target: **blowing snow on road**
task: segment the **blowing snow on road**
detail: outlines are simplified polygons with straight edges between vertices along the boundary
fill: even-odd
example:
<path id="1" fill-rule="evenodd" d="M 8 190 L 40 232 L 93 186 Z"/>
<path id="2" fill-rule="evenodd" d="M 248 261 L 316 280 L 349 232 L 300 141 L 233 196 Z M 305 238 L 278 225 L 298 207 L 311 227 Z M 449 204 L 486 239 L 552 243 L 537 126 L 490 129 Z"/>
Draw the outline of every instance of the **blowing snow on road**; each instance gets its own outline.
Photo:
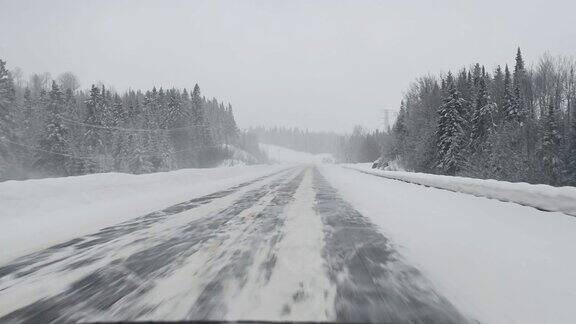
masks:
<path id="1" fill-rule="evenodd" d="M 316 166 L 289 167 L 289 168 L 237 184 L 227 189 L 189 200 L 53 246 L 9 262 L 0 268 L 0 322 L 93 321 L 100 320 L 209 319 L 245 319 L 326 320 L 452 323 L 466 322 L 462 314 L 414 267 L 406 263 L 387 238 L 366 218 L 344 201 L 330 185 Z"/>
<path id="2" fill-rule="evenodd" d="M 568 322 L 573 315 L 575 277 L 570 264 L 576 241 L 572 235 L 576 225 L 572 216 L 540 211 L 534 208 L 392 180 L 337 165 L 282 165 L 212 170 L 203 187 L 220 189 L 207 193 L 196 188 L 187 200 L 122 221 L 113 211 L 125 213 L 127 208 L 111 200 L 109 225 L 99 227 L 90 234 L 72 238 L 68 230 L 60 242 L 5 262 L 0 267 L 0 322 L 19 323 L 137 320 L 261 320 L 417 323 L 521 323 Z M 97 192 L 103 180 L 86 177 L 74 180 Z M 164 179 L 183 176 L 166 172 Z M 75 206 L 77 215 L 82 215 L 84 206 Z M 48 180 L 34 184 L 39 191 Z M 150 194 L 143 189 L 142 199 L 150 199 Z M 133 202 L 139 197 L 123 192 Z M 544 273 L 555 273 L 555 278 L 545 277 Z M 547 306 L 536 311 L 536 304 Z M 124 181 L 147 182 L 129 178 Z M 173 193 L 183 196 L 181 188 Z M 146 206 L 150 209 L 161 202 Z M 74 223 L 63 217 L 62 222 Z M 150 185 L 151 192 L 159 189 Z"/>
<path id="3" fill-rule="evenodd" d="M 573 25 L 576 1 L 337 1 L 329 0 L 259 1 L 148 1 L 0 0 L 0 324 L 120 323 L 259 324 L 572 324 L 576 323 L 576 43 Z"/>

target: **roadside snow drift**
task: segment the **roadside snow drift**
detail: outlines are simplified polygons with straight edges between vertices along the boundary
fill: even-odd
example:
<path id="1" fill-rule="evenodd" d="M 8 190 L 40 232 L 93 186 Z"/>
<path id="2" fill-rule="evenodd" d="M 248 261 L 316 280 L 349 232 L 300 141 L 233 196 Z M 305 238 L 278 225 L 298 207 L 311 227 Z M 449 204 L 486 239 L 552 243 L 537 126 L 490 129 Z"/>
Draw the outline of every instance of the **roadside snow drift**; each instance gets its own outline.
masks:
<path id="1" fill-rule="evenodd" d="M 390 238 L 409 262 L 421 270 L 458 309 L 481 323 L 500 324 L 519 323 L 526 324 L 557 323 L 576 323 L 576 218 L 557 212 L 543 212 L 533 208 L 511 203 L 396 181 L 335 166 L 326 166 L 319 168 L 326 178 L 352 206 L 379 226 L 386 236 Z"/>
<path id="2" fill-rule="evenodd" d="M 388 171 L 371 169 L 369 165 L 365 164 L 354 165 L 349 163 L 346 167 L 387 178 L 442 189 L 474 195 L 503 201 L 512 202 L 548 211 L 559 211 L 576 217 L 576 187 L 555 187 L 541 184 L 515 183 L 493 180 L 487 180 L 461 177 L 437 175 L 422 173 L 394 171 Z"/>
<path id="3" fill-rule="evenodd" d="M 94 232 L 103 227 L 146 214 L 189 199 L 227 188 L 241 182 L 278 171 L 286 167 L 262 165 L 258 166 L 239 166 L 227 168 L 199 169 L 186 169 L 169 172 L 135 175 L 115 173 L 94 174 L 82 176 L 20 181 L 0 182 L 0 264 L 18 256 L 73 238 Z"/>

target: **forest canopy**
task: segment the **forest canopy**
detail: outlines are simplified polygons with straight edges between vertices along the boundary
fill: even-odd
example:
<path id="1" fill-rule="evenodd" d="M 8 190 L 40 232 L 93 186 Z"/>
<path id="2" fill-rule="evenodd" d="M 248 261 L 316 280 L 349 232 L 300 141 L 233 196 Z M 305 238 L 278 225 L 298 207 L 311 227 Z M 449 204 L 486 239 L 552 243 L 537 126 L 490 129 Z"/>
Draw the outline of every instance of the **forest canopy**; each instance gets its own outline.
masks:
<path id="1" fill-rule="evenodd" d="M 391 148 L 383 153 L 387 160 L 397 159 L 408 169 L 413 171 L 494 179 L 558 185 L 576 185 L 576 61 L 572 58 L 543 55 L 534 66 L 526 67 L 520 48 L 518 48 L 513 66 L 498 66 L 491 72 L 485 66 L 478 64 L 436 77 L 429 75 L 420 78 L 411 85 L 402 101 L 399 114 L 392 130 Z"/>
<path id="2" fill-rule="evenodd" d="M 77 78 L 70 72 L 64 73 L 54 80 L 47 74 L 33 74 L 27 82 L 23 82 L 20 69 L 8 70 L 5 62 L 0 59 L 0 180 L 35 177 L 79 175 L 100 172 L 124 172 L 137 174 L 193 167 L 208 167 L 217 165 L 234 154 L 232 148 L 240 147 L 252 152 L 257 159 L 262 157 L 254 137 L 240 131 L 237 127 L 231 104 L 225 105 L 215 99 L 209 100 L 202 96 L 197 83 L 192 90 L 154 88 L 146 91 L 130 90 L 120 93 L 101 85 L 92 85 L 88 91 L 80 90 Z"/>

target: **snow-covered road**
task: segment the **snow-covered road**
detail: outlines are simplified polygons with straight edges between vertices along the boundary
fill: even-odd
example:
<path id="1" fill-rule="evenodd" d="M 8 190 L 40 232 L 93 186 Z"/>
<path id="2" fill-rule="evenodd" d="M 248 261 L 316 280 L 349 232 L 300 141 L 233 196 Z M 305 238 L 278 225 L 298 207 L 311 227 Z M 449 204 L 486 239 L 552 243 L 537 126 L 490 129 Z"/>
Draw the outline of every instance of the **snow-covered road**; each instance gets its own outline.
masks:
<path id="1" fill-rule="evenodd" d="M 124 217 L 116 212 L 134 211 L 121 204 L 79 204 L 63 210 L 78 212 L 78 218 L 101 209 L 111 214 L 102 225 L 117 219 L 116 224 L 86 234 L 86 227 L 76 239 L 69 235 L 76 224 L 68 224 L 59 244 L 0 263 L 0 322 L 30 323 L 127 320 L 172 320 L 195 319 L 378 322 L 403 323 L 572 323 L 576 315 L 576 261 L 576 218 L 557 212 L 544 212 L 531 207 L 392 180 L 335 165 L 284 165 L 160 174 L 114 179 L 117 190 L 101 197 L 115 197 L 114 202 L 126 197 L 130 203 L 155 196 L 154 192 L 169 184 L 172 188 L 137 210 L 149 210 L 140 217 Z M 83 182 L 93 186 L 90 192 L 108 191 L 110 185 L 106 175 L 100 175 L 96 184 L 91 177 L 63 180 L 79 188 Z M 47 200 L 35 206 L 31 197 L 25 220 L 31 221 L 34 208 L 41 214 L 43 206 L 51 206 L 50 215 L 57 215 L 58 209 Z M 35 182 L 40 199 L 42 190 L 56 185 L 49 179 Z M 23 210 L 27 204 L 25 200 L 8 199 L 5 203 Z M 138 184 L 142 194 L 118 185 L 123 182 Z M 72 192 L 57 196 L 60 205 L 66 205 L 62 197 L 76 194 Z M 188 200 L 182 199 L 188 182 L 191 192 Z M 11 183 L 10 188 L 26 188 L 26 183 Z M 39 246 L 43 239 L 39 237 L 28 247 Z M 4 238 L 19 244 L 15 234 Z M 168 198 L 175 195 L 181 202 L 176 204 Z M 73 223 L 73 219 L 67 216 L 57 219 Z M 52 246 L 55 236 L 48 235 L 46 239 Z M 163 201 L 171 207 L 155 208 Z M 201 173 L 204 180 L 193 182 Z"/>
<path id="2" fill-rule="evenodd" d="M 461 323 L 467 321 L 455 307 L 435 289 L 429 280 L 417 269 L 405 261 L 392 244 L 369 219 L 363 216 L 342 198 L 316 166 L 298 166 L 271 173 L 204 196 L 195 198 L 51 247 L 6 263 L 0 267 L 0 322 L 65 322 L 111 320 L 178 320 L 187 319 L 352 321 L 357 322 L 369 321 L 411 323 Z"/>

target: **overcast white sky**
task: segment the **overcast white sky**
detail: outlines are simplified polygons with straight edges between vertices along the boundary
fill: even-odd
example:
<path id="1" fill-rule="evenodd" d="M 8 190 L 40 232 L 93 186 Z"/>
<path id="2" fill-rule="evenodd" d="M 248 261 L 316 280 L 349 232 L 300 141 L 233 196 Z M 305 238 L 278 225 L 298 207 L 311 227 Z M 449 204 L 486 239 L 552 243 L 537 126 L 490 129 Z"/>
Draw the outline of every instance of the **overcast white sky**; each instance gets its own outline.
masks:
<path id="1" fill-rule="evenodd" d="M 83 87 L 101 81 L 120 90 L 130 87 L 145 89 L 155 86 L 191 88 L 197 81 L 206 96 L 232 102 L 241 126 L 264 125 L 297 126 L 321 130 L 349 131 L 356 124 L 372 127 L 380 126 L 383 108 L 397 109 L 403 93 L 411 81 L 419 75 L 453 69 L 479 61 L 490 67 L 513 61 L 516 46 L 521 46 L 529 63 L 546 51 L 553 54 L 574 55 L 576 48 L 576 1 L 463 1 L 459 0 L 443 1 L 358 1 L 298 1 L 186 1 L 100 0 L 96 1 L 0 0 L 0 57 L 8 62 L 9 67 L 20 66 L 25 73 L 50 72 L 54 76 L 65 71 L 72 71 L 80 78 Z"/>

